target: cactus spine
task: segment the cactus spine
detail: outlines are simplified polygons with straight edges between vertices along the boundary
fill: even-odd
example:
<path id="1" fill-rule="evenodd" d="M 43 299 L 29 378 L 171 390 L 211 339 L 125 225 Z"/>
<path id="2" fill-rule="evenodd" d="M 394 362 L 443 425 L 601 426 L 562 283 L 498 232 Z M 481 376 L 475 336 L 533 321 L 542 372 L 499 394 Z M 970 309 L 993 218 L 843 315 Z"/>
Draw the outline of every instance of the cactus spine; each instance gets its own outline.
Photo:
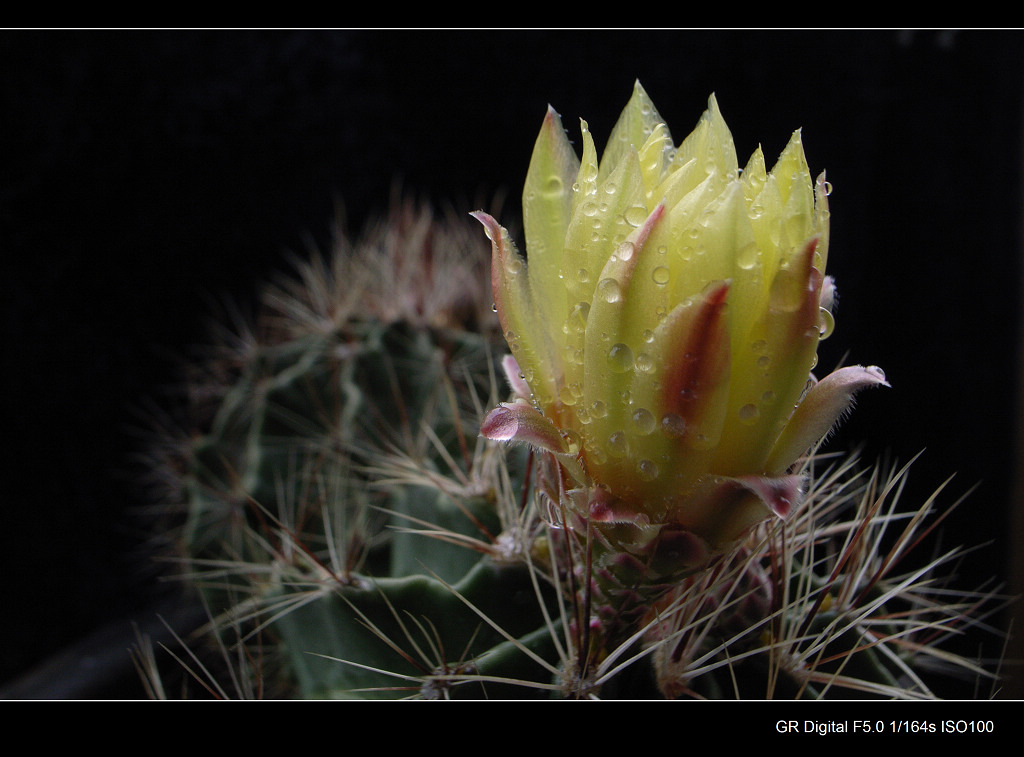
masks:
<path id="1" fill-rule="evenodd" d="M 932 697 L 928 662 L 941 660 L 970 677 L 995 680 L 988 668 L 942 651 L 933 640 L 978 624 L 998 603 L 997 596 L 950 592 L 937 581 L 958 550 L 904 572 L 896 572 L 935 508 L 934 499 L 904 513 L 898 498 L 907 468 L 886 476 L 846 458 L 806 461 L 811 489 L 794 517 L 755 529 L 741 545 L 701 572 L 652 580 L 658 566 L 608 551 L 597 535 L 563 528 L 532 453 L 522 446 L 505 447 L 478 437 L 482 414 L 507 392 L 495 377 L 504 348 L 491 311 L 487 248 L 471 220 L 443 219 L 405 202 L 355 244 L 342 235 L 329 259 L 304 263 L 297 276 L 267 290 L 260 318 L 206 365 L 194 389 L 196 417 L 185 433 L 167 444 L 165 458 L 180 516 L 173 531 L 189 577 L 209 603 L 216 633 L 237 632 L 241 641 L 235 695 L 391 698 L 527 697 L 712 698 Z"/>

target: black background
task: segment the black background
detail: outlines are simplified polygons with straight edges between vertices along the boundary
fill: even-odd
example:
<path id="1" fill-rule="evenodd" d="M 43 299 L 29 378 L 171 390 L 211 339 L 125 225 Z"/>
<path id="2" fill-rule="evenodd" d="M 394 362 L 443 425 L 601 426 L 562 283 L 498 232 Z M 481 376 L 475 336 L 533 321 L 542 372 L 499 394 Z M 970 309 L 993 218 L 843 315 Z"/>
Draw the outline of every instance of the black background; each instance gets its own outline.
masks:
<path id="1" fill-rule="evenodd" d="M 913 470 L 910 497 L 924 497 L 955 472 L 944 501 L 949 504 L 977 482 L 981 485 L 948 521 L 946 543 L 987 544 L 963 569 L 965 584 L 1008 574 L 1010 503 L 1013 496 L 1020 338 L 1023 35 L 997 31 L 9 31 L 0 33 L 0 192 L 4 459 L 0 517 L 0 685 L 30 671 L 49 655 L 107 625 L 150 619 L 159 589 L 147 564 L 135 454 L 142 442 L 134 430 L 176 372 L 176 357 L 205 339 L 211 301 L 231 296 L 244 302 L 272 272 L 286 268 L 285 253 L 327 247 L 339 198 L 353 229 L 385 210 L 395 187 L 470 212 L 507 189 L 504 218 L 513 220 L 534 139 L 548 103 L 561 113 L 572 139 L 585 117 L 600 146 L 639 78 L 680 141 L 715 92 L 743 162 L 760 142 L 770 164 L 799 127 L 812 173 L 825 169 L 833 186 L 830 268 L 841 292 L 836 331 L 821 349 L 823 369 L 842 360 L 883 366 L 893 388 L 864 394 L 832 446 L 863 444 L 868 460 L 887 455 L 902 462 L 926 448 Z"/>

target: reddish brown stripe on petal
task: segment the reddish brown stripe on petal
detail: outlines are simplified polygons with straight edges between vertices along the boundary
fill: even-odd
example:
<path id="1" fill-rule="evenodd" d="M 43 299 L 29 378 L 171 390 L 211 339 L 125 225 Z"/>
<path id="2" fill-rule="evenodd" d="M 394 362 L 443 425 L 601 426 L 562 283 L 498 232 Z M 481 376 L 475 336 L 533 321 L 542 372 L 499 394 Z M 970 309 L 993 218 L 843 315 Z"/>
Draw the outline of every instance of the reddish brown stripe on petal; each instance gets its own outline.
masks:
<path id="1" fill-rule="evenodd" d="M 671 361 L 665 373 L 663 384 L 663 404 L 667 411 L 678 415 L 688 422 L 700 416 L 706 393 L 717 384 L 723 372 L 729 368 L 728 335 L 724 318 L 724 310 L 730 286 L 728 282 L 722 282 L 706 294 L 696 307 L 700 310 L 691 318 L 688 313 L 675 311 L 669 316 L 676 319 L 671 325 L 670 343 L 679 345 L 678 351 L 668 357 Z"/>

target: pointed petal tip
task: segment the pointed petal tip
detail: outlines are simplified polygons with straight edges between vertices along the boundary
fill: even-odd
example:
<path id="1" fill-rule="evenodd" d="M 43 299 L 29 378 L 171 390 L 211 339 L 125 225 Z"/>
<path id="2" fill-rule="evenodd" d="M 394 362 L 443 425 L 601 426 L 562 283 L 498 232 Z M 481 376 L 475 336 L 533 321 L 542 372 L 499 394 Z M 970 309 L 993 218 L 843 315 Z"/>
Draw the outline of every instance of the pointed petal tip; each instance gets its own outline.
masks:
<path id="1" fill-rule="evenodd" d="M 797 407 L 771 453 L 767 468 L 773 471 L 785 470 L 810 449 L 827 437 L 852 406 L 856 394 L 863 389 L 875 386 L 890 386 L 882 369 L 877 366 L 865 366 L 856 365 L 838 369 L 812 386 Z"/>
<path id="2" fill-rule="evenodd" d="M 542 123 L 541 133 L 552 131 L 560 132 L 564 131 L 561 116 L 555 108 L 549 103 Z"/>
<path id="3" fill-rule="evenodd" d="M 481 210 L 469 213 L 469 215 L 477 220 L 484 226 L 487 237 L 493 242 L 497 242 L 501 237 L 502 228 L 495 218 Z"/>
<path id="4" fill-rule="evenodd" d="M 501 403 L 487 414 L 482 423 L 480 432 L 482 436 L 493 441 L 507 441 L 514 438 L 518 425 L 515 414 L 511 412 L 507 403 Z"/>
<path id="5" fill-rule="evenodd" d="M 494 441 L 515 441 L 524 442 L 551 452 L 562 454 L 566 453 L 566 444 L 555 425 L 527 402 L 522 400 L 508 403 L 501 403 L 486 416 L 481 425 L 481 436 Z"/>
<path id="6" fill-rule="evenodd" d="M 511 389 L 519 397 L 523 399 L 529 399 L 531 391 L 523 376 L 522 372 L 518 363 L 514 356 L 510 355 L 506 355 L 502 360 L 502 366 Z"/>
<path id="7" fill-rule="evenodd" d="M 866 385 L 870 385 L 873 381 L 874 384 L 891 387 L 887 380 L 885 373 L 880 367 L 872 365 L 863 369 L 865 376 L 869 379 Z"/>

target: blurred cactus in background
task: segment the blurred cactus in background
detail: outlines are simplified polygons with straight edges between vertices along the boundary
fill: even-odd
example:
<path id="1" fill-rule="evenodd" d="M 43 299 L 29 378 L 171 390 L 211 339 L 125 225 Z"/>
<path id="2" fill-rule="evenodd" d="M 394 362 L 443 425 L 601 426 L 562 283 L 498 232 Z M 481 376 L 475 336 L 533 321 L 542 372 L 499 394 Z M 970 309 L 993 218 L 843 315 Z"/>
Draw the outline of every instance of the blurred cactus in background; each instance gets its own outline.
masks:
<path id="1" fill-rule="evenodd" d="M 907 555 L 933 528 L 939 494 L 915 508 L 900 501 L 908 469 L 864 468 L 853 456 L 820 454 L 817 445 L 861 388 L 886 383 L 879 369 L 852 366 L 815 381 L 816 344 L 832 330 L 833 282 L 824 273 L 828 244 L 827 184 L 810 181 L 798 131 L 770 173 L 758 149 L 742 172 L 714 97 L 697 128 L 678 148 L 639 83 L 600 162 L 584 122 L 582 161 L 575 156 L 554 110 L 545 118 L 523 194 L 527 259 L 515 252 L 510 232 L 481 212 L 491 250 L 475 221 L 400 202 L 354 244 L 341 232 L 329 257 L 300 263 L 297 274 L 267 289 L 256 319 L 236 324 L 190 382 L 189 420 L 156 450 L 174 520 L 168 528 L 183 574 L 210 609 L 209 635 L 229 663 L 219 677 L 185 661 L 203 687 L 220 697 L 393 698 L 933 698 L 936 684 L 961 676 L 995 691 L 994 664 L 953 654 L 941 642 L 972 628 L 992 632 L 984 621 L 1001 602 L 993 592 L 958 591 L 942 579 L 959 548 L 926 560 Z M 165 696 L 154 651 L 141 644 L 136 658 L 153 696 Z"/>

